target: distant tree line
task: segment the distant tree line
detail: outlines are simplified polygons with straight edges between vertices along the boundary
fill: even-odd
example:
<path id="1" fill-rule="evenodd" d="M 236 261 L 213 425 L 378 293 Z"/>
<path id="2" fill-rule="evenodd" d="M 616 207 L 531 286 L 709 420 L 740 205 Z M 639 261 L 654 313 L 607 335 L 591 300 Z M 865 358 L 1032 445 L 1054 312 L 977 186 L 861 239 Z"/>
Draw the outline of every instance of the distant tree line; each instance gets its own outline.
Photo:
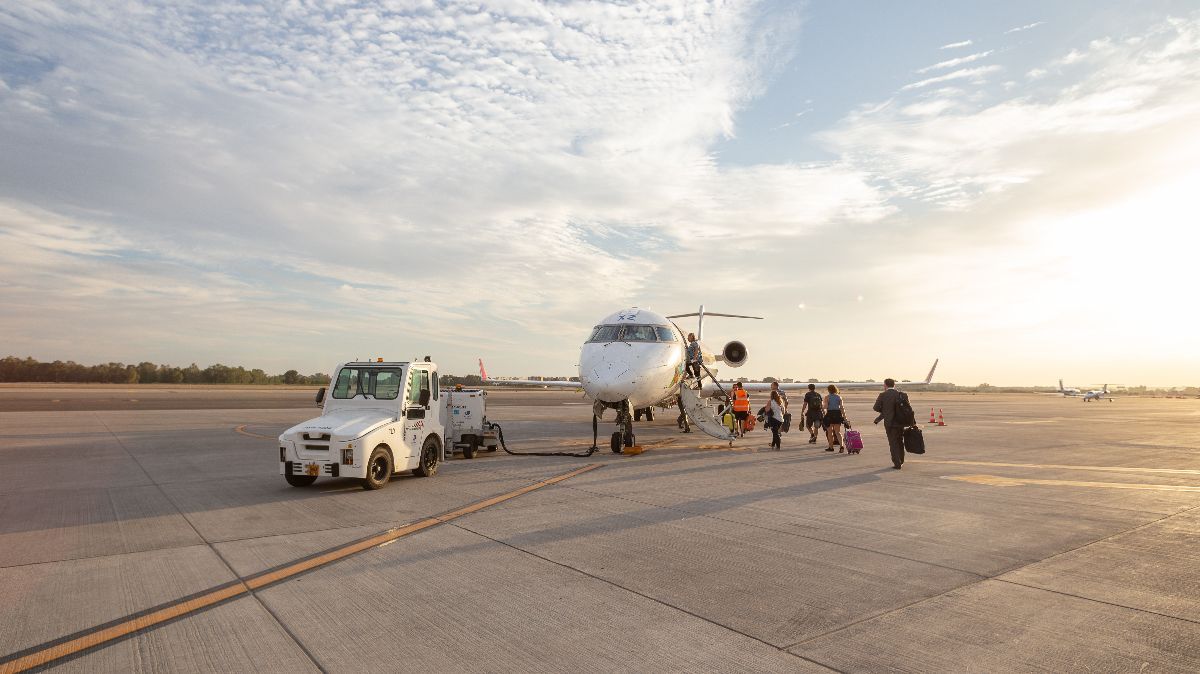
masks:
<path id="1" fill-rule="evenodd" d="M 303 375 L 293 369 L 282 374 L 268 375 L 263 370 L 217 364 L 202 368 L 194 363 L 186 367 L 181 367 L 143 362 L 136 365 L 112 362 L 98 365 L 85 365 L 69 361 L 41 362 L 29 357 L 23 359 L 11 356 L 0 359 L 0 382 L 31 382 L 148 384 L 153 383 L 181 384 L 277 384 L 318 385 L 328 384 L 330 376 L 322 373 Z"/>
<path id="2" fill-rule="evenodd" d="M 478 375 L 470 375 L 462 376 L 446 374 L 439 374 L 440 386 L 445 387 L 452 386 L 461 384 L 465 387 L 480 387 L 483 383 L 482 378 Z"/>

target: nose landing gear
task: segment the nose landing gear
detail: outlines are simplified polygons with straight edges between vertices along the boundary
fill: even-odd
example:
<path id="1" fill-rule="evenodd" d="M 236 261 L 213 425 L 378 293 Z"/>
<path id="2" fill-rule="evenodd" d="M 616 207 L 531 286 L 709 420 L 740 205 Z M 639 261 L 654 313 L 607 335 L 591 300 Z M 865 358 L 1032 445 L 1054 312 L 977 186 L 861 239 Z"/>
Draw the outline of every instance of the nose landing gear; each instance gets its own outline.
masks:
<path id="1" fill-rule="evenodd" d="M 618 454 L 622 453 L 625 447 L 632 447 L 635 443 L 635 437 L 633 431 L 633 419 L 628 401 L 623 401 L 617 411 L 617 424 L 618 430 L 611 435 L 610 442 L 610 447 L 612 452 Z"/>

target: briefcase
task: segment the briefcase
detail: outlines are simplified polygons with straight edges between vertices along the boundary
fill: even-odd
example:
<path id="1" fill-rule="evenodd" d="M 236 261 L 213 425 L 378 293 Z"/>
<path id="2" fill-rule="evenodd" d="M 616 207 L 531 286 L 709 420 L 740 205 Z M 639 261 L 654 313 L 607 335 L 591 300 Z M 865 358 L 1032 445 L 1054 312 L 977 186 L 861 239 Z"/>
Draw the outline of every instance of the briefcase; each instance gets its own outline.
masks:
<path id="1" fill-rule="evenodd" d="M 925 445 L 921 428 L 917 426 L 911 426 L 904 429 L 903 434 L 903 441 L 905 450 L 909 453 L 914 454 L 925 454 Z"/>

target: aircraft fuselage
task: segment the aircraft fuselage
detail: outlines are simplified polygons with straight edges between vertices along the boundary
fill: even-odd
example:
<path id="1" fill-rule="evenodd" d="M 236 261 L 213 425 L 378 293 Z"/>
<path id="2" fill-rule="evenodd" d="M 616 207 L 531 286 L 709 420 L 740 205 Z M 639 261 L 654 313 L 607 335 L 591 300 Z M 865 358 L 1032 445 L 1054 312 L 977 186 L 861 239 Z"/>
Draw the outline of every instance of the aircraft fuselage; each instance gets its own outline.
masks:
<path id="1" fill-rule="evenodd" d="M 581 347 L 579 366 L 579 379 L 586 396 L 614 407 L 626 401 L 631 409 L 648 407 L 674 398 L 684 374 L 685 356 L 685 337 L 670 320 L 654 312 L 635 308 L 617 312 L 606 317 L 596 325 L 590 338 Z"/>

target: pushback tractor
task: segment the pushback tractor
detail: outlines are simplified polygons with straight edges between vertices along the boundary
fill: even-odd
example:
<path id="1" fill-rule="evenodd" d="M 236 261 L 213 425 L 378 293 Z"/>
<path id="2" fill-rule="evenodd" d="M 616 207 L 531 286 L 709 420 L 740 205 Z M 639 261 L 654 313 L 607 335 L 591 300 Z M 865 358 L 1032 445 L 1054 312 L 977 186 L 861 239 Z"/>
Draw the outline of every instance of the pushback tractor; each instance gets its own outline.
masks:
<path id="1" fill-rule="evenodd" d="M 323 404 L 321 415 L 290 428 L 279 436 L 280 472 L 293 487 L 311 486 L 319 477 L 356 478 L 365 489 L 379 489 L 389 481 L 394 473 L 406 471 L 421 477 L 433 476 L 446 457 L 447 445 L 463 444 L 464 438 L 455 437 L 459 427 L 469 432 L 471 425 L 449 424 L 448 417 L 455 411 L 451 404 L 456 394 L 439 390 L 437 366 L 428 360 L 415 362 L 384 362 L 380 360 L 365 362 L 348 362 L 337 366 L 327 396 L 324 387 L 318 392 L 316 401 Z M 472 454 L 487 438 L 473 436 L 464 439 Z M 482 416 L 482 402 L 480 398 L 478 412 L 471 412 Z M 447 438 L 447 426 L 451 426 L 451 437 Z"/>

